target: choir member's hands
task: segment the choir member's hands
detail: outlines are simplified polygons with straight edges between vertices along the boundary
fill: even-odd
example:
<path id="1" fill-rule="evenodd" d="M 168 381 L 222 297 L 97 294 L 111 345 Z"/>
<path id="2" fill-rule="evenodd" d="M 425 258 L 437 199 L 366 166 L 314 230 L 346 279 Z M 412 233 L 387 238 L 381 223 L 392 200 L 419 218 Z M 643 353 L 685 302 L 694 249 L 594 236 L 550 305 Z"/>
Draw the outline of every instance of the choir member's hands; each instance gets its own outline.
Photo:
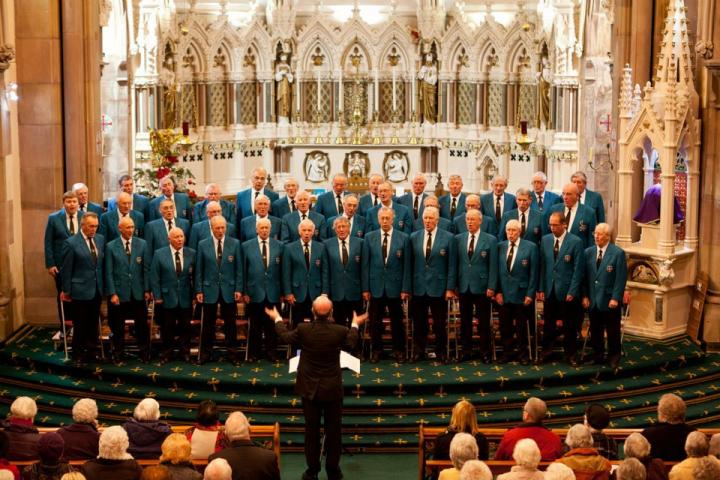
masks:
<path id="1" fill-rule="evenodd" d="M 495 291 L 491 289 L 487 289 L 486 294 L 487 297 L 491 299 L 495 296 Z"/>
<path id="2" fill-rule="evenodd" d="M 110 296 L 110 303 L 111 303 L 116 306 L 120 304 L 119 296 L 115 294 Z"/>
<path id="3" fill-rule="evenodd" d="M 245 304 L 249 304 L 250 302 L 250 297 L 248 295 L 244 295 L 243 297 L 243 301 Z"/>
<path id="4" fill-rule="evenodd" d="M 294 294 L 287 294 L 285 298 L 286 303 L 293 305 L 295 304 L 295 299 Z"/>
<path id="5" fill-rule="evenodd" d="M 204 303 L 204 294 L 202 293 L 197 293 L 196 295 L 196 299 L 198 303 Z"/>
<path id="6" fill-rule="evenodd" d="M 526 296 L 524 300 L 524 305 L 527 306 L 531 305 L 533 302 L 533 298 L 528 296 Z"/>
<path id="7" fill-rule="evenodd" d="M 364 301 L 369 301 L 371 297 L 370 296 L 370 292 L 363 292 L 362 296 Z"/>
<path id="8" fill-rule="evenodd" d="M 582 300 L 582 304 L 583 308 L 588 309 L 590 306 L 590 301 L 588 297 L 584 297 Z"/>
<path id="9" fill-rule="evenodd" d="M 58 275 L 59 271 L 59 269 L 55 266 L 48 268 L 48 272 L 52 277 L 56 277 Z"/>
<path id="10" fill-rule="evenodd" d="M 504 305 L 504 298 L 502 293 L 497 293 L 495 299 L 496 303 L 501 306 Z"/>
<path id="11" fill-rule="evenodd" d="M 62 292 L 61 291 L 60 296 L 61 301 L 66 302 L 72 302 L 72 299 L 70 295 L 64 292 Z"/>
<path id="12" fill-rule="evenodd" d="M 571 295 L 566 295 L 566 297 L 565 301 L 568 302 L 572 302 L 574 299 L 575 298 Z"/>
<path id="13" fill-rule="evenodd" d="M 236 303 L 242 303 L 243 301 L 243 296 L 241 292 L 234 292 L 234 298 Z"/>
<path id="14" fill-rule="evenodd" d="M 144 297 L 145 301 L 152 301 L 153 297 L 152 293 L 148 291 L 144 293 Z"/>
<path id="15" fill-rule="evenodd" d="M 630 291 L 626 290 L 623 295 L 623 299 L 622 303 L 625 305 L 627 305 L 630 303 L 631 297 Z"/>
<path id="16" fill-rule="evenodd" d="M 401 300 L 409 300 L 411 295 L 407 292 L 401 292 L 401 296 L 400 294 Z"/>
<path id="17" fill-rule="evenodd" d="M 610 309 L 614 309 L 618 307 L 619 303 L 617 300 L 613 299 L 611 299 L 608 304 L 608 306 Z"/>
<path id="18" fill-rule="evenodd" d="M 544 302 L 545 298 L 544 296 L 544 292 L 536 292 L 536 300 L 539 301 Z"/>

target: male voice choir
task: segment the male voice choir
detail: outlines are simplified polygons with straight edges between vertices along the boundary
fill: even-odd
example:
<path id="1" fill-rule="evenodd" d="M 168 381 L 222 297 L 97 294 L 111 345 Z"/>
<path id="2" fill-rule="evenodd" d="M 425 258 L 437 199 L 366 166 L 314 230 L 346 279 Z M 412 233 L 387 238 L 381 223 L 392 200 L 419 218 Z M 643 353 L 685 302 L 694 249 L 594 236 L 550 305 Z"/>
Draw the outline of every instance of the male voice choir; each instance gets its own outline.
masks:
<path id="1" fill-rule="evenodd" d="M 561 196 L 545 189 L 548 180 L 542 171 L 532 177 L 532 188 L 506 193 L 507 179 L 495 176 L 491 192 L 481 195 L 463 193 L 462 177 L 450 175 L 447 194 L 439 198 L 425 192 L 426 176 L 417 174 L 408 193 L 395 198 L 393 186 L 376 173 L 369 177 L 369 193 L 359 197 L 347 191 L 347 176 L 338 173 L 332 180 L 332 189 L 318 197 L 311 209 L 311 198 L 292 178 L 286 182 L 284 198 L 266 187 L 267 171 L 258 167 L 252 172 L 251 187 L 238 193 L 234 204 L 223 199 L 216 183 L 207 186 L 204 200 L 193 207 L 187 195 L 176 191 L 174 181 L 167 176 L 160 181 L 161 195 L 151 200 L 134 192 L 133 178 L 125 174 L 119 181 L 120 193 L 108 201 L 108 212 L 88 200 L 87 186 L 79 183 L 63 195 L 63 208 L 49 216 L 45 236 L 46 268 L 57 284 L 59 316 L 73 319 L 72 353 L 77 364 L 96 360 L 101 298 L 107 297 L 113 361 L 124 360 L 125 319 L 132 319 L 141 361 L 151 360 L 151 344 L 147 304 L 153 300 L 162 338 L 159 361 L 164 363 L 175 357 L 190 361 L 190 318 L 201 318 L 198 362 L 212 360 L 218 309 L 222 318 L 228 361 L 239 363 L 236 321 L 237 303 L 245 303 L 249 326 L 249 360 L 276 359 L 277 339 L 272 320 L 263 312 L 287 304 L 292 328 L 311 317 L 312 301 L 322 294 L 332 299 L 334 322 L 348 327 L 354 312 L 369 311 L 372 363 L 383 358 L 384 317 L 390 317 L 392 356 L 397 362 L 425 359 L 431 317 L 437 361 L 447 361 L 447 300 L 457 298 L 460 311 L 461 362 L 476 357 L 489 364 L 493 357 L 491 308 L 499 312 L 502 352 L 497 361 L 530 363 L 536 299 L 545 306 L 540 363 L 550 360 L 557 335 L 562 331 L 564 360 L 578 366 L 577 341 L 585 310 L 589 310 L 593 362 L 617 367 L 620 357 L 620 323 L 627 271 L 624 251 L 612 243 L 601 195 L 586 188 L 586 174 L 577 171 L 563 188 Z M 406 358 L 405 300 L 413 329 L 411 358 Z"/>

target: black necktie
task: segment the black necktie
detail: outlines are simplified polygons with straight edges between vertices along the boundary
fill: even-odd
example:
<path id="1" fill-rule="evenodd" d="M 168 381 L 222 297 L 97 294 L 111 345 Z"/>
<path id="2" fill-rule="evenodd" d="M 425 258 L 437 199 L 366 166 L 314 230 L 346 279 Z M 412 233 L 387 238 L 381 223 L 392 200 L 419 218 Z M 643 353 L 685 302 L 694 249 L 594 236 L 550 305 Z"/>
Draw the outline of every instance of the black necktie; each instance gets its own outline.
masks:
<path id="1" fill-rule="evenodd" d="M 511 271 L 512 264 L 513 260 L 515 243 L 511 241 L 510 248 L 506 261 L 506 264 L 508 272 Z"/>
<path id="2" fill-rule="evenodd" d="M 570 222 L 571 215 L 572 211 L 572 209 L 568 207 L 566 211 L 565 217 L 565 221 L 568 227 L 568 229 L 571 227 Z"/>
<path id="3" fill-rule="evenodd" d="M 129 240 L 125 242 L 125 252 L 128 257 L 130 257 L 131 253 L 130 246 L 130 242 Z"/>
<path id="4" fill-rule="evenodd" d="M 88 238 L 89 245 L 90 251 L 93 261 L 94 264 L 97 264 L 98 257 L 97 255 L 97 251 L 94 243 L 93 238 Z"/>
<path id="5" fill-rule="evenodd" d="M 343 205 L 342 204 L 342 200 L 340 195 L 337 195 L 337 206 L 338 214 L 341 215 L 344 213 Z"/>
<path id="6" fill-rule="evenodd" d="M 541 211 L 543 208 L 543 199 L 542 195 L 538 194 L 537 196 L 538 202 L 538 207 Z"/>
<path id="7" fill-rule="evenodd" d="M 376 195 L 373 196 L 374 200 L 373 205 L 376 206 L 378 205 L 378 199 Z"/>
<path id="8" fill-rule="evenodd" d="M 496 197 L 495 214 L 495 218 L 497 223 L 499 224 L 501 219 L 501 215 L 500 196 Z"/>
<path id="9" fill-rule="evenodd" d="M 457 206 L 457 199 L 453 197 L 452 200 L 452 202 L 450 210 L 450 215 L 451 219 L 454 218 L 456 212 Z"/>
<path id="10" fill-rule="evenodd" d="M 222 248 L 222 241 L 220 240 L 218 240 L 217 249 L 217 264 L 219 267 L 222 261 L 222 257 L 223 253 Z"/>
<path id="11" fill-rule="evenodd" d="M 173 225 L 172 220 L 168 220 L 168 233 L 173 227 Z"/>
<path id="12" fill-rule="evenodd" d="M 382 251 L 383 263 L 386 263 L 388 255 L 388 233 L 384 233 L 384 236 L 382 244 Z"/>
<path id="13" fill-rule="evenodd" d="M 80 212 L 81 210 L 84 214 L 86 210 L 86 209 L 85 205 L 81 205 L 80 208 Z"/>
<path id="14" fill-rule="evenodd" d="M 306 266 L 307 269 L 311 268 L 310 267 L 310 254 L 309 245 L 308 243 L 304 243 L 304 254 Z"/>
<path id="15" fill-rule="evenodd" d="M 294 212 L 296 210 L 295 201 L 294 199 L 291 199 L 291 212 Z"/>
<path id="16" fill-rule="evenodd" d="M 431 255 L 432 245 L 432 233 L 428 231 L 428 236 L 426 245 L 425 254 L 426 264 L 429 259 Z"/>
<path id="17" fill-rule="evenodd" d="M 348 251 L 346 245 L 346 241 L 342 239 L 341 243 L 342 261 L 343 265 L 347 265 L 348 259 Z"/>
<path id="18" fill-rule="evenodd" d="M 254 194 L 254 198 L 257 199 L 257 196 L 258 198 L 260 192 L 259 191 L 255 191 Z"/>
<path id="19" fill-rule="evenodd" d="M 599 268 L 602 261 L 603 256 L 603 252 L 602 249 L 599 249 L 598 252 L 598 256 L 596 262 L 596 268 Z"/>
<path id="20" fill-rule="evenodd" d="M 556 261 L 558 256 L 560 245 L 559 246 L 559 241 L 556 237 L 555 241 L 553 251 L 554 260 Z"/>
<path id="21" fill-rule="evenodd" d="M 182 272 L 182 267 L 180 257 L 180 252 L 176 250 L 175 255 L 175 270 L 176 276 L 180 276 Z"/>
<path id="22" fill-rule="evenodd" d="M 303 213 L 301 216 L 301 219 L 304 220 L 306 219 L 306 214 Z"/>
<path id="23" fill-rule="evenodd" d="M 72 236 L 73 234 L 74 236 L 75 232 L 74 215 L 71 215 L 69 218 L 70 222 L 69 231 Z"/>
<path id="24" fill-rule="evenodd" d="M 470 241 L 470 243 L 468 247 L 468 257 L 471 259 L 474 253 L 475 235 L 473 234 L 471 234 Z"/>
<path id="25" fill-rule="evenodd" d="M 266 269 L 267 269 L 268 265 L 268 259 L 267 242 L 266 240 L 262 240 L 262 257 L 263 263 Z"/>
<path id="26" fill-rule="evenodd" d="M 523 237 L 525 233 L 526 229 L 526 219 L 525 214 L 523 211 L 521 214 L 521 237 Z"/>
<path id="27" fill-rule="evenodd" d="M 416 219 L 418 218 L 419 208 L 419 196 L 416 195 L 414 201 L 413 208 L 414 218 Z"/>

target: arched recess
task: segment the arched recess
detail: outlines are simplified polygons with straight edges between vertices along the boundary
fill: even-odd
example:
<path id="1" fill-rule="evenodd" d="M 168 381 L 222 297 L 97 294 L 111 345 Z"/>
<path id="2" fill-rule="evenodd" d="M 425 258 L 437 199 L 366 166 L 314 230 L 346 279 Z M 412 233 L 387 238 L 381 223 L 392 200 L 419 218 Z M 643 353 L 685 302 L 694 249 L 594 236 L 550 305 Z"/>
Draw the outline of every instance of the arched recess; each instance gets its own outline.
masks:
<path id="1" fill-rule="evenodd" d="M 178 80 L 181 86 L 181 104 L 180 113 L 182 122 L 187 122 L 194 128 L 204 124 L 204 116 L 201 116 L 200 109 L 201 105 L 199 88 L 197 82 L 200 77 L 207 71 L 207 66 L 205 61 L 206 57 L 198 42 L 193 38 L 181 46 L 180 55 L 180 64 L 178 70 Z"/>

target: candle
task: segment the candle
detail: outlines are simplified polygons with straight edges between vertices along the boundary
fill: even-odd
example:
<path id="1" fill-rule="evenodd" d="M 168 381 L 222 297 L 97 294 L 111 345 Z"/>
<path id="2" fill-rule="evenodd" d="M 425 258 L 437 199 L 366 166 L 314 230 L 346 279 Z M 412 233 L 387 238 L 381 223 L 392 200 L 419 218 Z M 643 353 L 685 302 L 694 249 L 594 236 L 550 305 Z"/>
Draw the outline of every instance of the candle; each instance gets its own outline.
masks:
<path id="1" fill-rule="evenodd" d="M 392 105 L 393 111 L 397 111 L 396 102 L 396 70 L 394 66 L 392 69 Z"/>
<path id="2" fill-rule="evenodd" d="M 182 124 L 182 132 L 184 136 L 188 136 L 189 134 L 189 122 L 185 121 L 183 121 Z"/>
<path id="3" fill-rule="evenodd" d="M 342 70 L 340 70 L 339 75 L 339 105 L 338 109 L 339 111 L 343 111 L 344 101 L 343 83 Z"/>
<path id="4" fill-rule="evenodd" d="M 528 124 L 528 122 L 524 120 L 520 122 L 521 134 L 521 135 L 526 136 L 528 132 L 527 126 Z"/>
<path id="5" fill-rule="evenodd" d="M 296 88 L 296 111 L 300 112 L 300 71 L 299 68 L 296 72 L 295 78 Z"/>
<path id="6" fill-rule="evenodd" d="M 374 104 L 374 109 L 376 112 L 379 111 L 379 73 L 377 69 L 375 69 L 375 85 L 374 100 L 375 106 Z"/>

